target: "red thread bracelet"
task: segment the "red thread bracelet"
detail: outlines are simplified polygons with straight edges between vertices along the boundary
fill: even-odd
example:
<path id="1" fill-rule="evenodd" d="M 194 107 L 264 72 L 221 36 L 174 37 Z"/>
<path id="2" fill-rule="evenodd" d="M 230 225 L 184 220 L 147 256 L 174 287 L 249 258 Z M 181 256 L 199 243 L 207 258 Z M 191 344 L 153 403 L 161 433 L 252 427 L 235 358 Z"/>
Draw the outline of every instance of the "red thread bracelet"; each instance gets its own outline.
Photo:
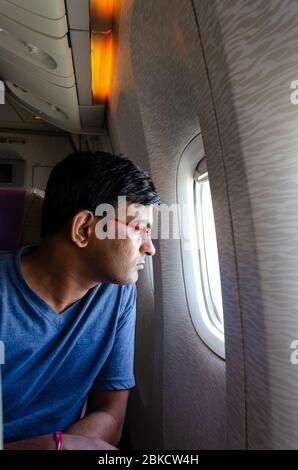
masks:
<path id="1" fill-rule="evenodd" d="M 56 446 L 56 450 L 62 450 L 63 443 L 62 432 L 56 432 L 55 434 Z"/>

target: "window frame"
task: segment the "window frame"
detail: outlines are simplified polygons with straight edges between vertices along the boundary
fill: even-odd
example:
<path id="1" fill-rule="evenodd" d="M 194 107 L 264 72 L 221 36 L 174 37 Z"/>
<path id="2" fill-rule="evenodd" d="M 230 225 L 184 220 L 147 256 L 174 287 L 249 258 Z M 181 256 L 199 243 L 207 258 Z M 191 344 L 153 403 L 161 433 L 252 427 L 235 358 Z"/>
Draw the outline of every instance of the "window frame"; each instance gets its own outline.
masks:
<path id="1" fill-rule="evenodd" d="M 195 173 L 199 163 L 204 159 L 205 155 L 202 138 L 202 134 L 197 134 L 186 147 L 181 156 L 178 167 L 176 187 L 178 204 L 183 207 L 183 211 L 179 215 L 180 245 L 181 256 L 185 291 L 189 313 L 196 332 L 206 345 L 216 354 L 223 359 L 225 359 L 225 352 L 224 333 L 214 326 L 207 311 L 203 286 L 201 275 L 201 265 L 199 259 L 199 248 L 198 244 L 194 186 L 195 182 Z M 186 237 L 185 238 L 185 234 L 190 234 Z"/>

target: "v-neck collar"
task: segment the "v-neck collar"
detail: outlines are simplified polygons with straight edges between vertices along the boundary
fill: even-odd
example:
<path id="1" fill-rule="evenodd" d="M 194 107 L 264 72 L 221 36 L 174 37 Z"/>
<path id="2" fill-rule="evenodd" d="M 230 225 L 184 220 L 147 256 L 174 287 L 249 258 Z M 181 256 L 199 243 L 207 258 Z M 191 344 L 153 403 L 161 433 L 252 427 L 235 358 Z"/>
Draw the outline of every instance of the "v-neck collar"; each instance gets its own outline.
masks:
<path id="1" fill-rule="evenodd" d="M 23 274 L 21 264 L 21 257 L 36 248 L 35 246 L 25 246 L 20 249 L 15 255 L 13 261 L 13 266 L 12 266 L 14 273 L 13 273 L 16 281 L 19 285 L 22 291 L 26 296 L 30 302 L 31 306 L 38 310 L 38 312 L 44 316 L 50 321 L 58 328 L 62 326 L 65 322 L 67 320 L 71 317 L 73 312 L 76 312 L 78 305 L 85 296 L 78 300 L 73 303 L 60 313 L 57 313 L 55 309 L 46 301 L 31 288 L 27 282 Z"/>

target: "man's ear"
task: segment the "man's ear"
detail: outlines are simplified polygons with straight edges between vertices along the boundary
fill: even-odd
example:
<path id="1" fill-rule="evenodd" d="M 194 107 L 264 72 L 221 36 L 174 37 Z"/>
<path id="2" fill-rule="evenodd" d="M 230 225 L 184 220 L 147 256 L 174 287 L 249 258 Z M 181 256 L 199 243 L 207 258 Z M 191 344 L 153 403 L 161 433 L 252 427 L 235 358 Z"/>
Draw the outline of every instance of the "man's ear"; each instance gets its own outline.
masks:
<path id="1" fill-rule="evenodd" d="M 75 215 L 71 221 L 70 232 L 71 239 L 79 248 L 83 248 L 87 246 L 93 229 L 94 216 L 91 211 L 86 210 L 82 210 Z"/>

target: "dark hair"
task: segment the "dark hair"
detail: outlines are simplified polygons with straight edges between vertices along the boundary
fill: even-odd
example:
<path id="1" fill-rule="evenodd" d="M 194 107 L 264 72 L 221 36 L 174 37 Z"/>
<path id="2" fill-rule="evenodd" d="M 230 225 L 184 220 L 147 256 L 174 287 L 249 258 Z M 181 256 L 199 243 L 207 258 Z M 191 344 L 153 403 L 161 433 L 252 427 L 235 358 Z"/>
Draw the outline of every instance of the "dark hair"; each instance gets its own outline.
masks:
<path id="1" fill-rule="evenodd" d="M 153 183 L 147 173 L 128 159 L 103 152 L 78 152 L 70 155 L 56 165 L 51 172 L 46 189 L 42 213 L 41 228 L 41 237 L 52 236 L 65 228 L 75 214 L 81 210 L 88 210 L 95 212 L 97 206 L 103 203 L 110 204 L 116 207 L 118 200 L 118 196 L 125 196 L 130 203 L 138 203 L 144 205 L 159 204 L 160 200 Z"/>

